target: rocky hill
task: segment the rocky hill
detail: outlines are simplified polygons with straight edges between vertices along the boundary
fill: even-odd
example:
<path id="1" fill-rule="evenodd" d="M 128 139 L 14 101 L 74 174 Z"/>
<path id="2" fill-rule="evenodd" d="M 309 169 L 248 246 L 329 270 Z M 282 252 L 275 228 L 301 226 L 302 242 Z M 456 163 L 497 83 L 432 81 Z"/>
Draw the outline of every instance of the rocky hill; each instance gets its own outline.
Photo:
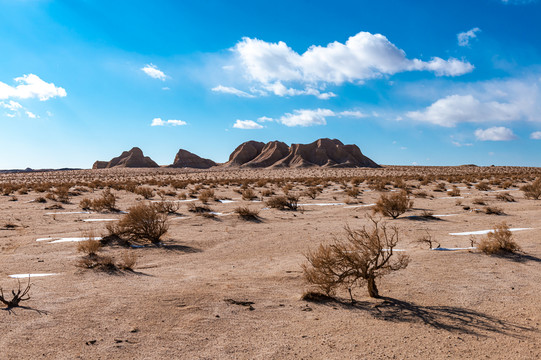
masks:
<path id="1" fill-rule="evenodd" d="M 118 157 L 113 158 L 109 162 L 101 161 L 96 161 L 93 166 L 93 169 L 112 168 L 116 167 L 133 168 L 155 168 L 160 166 L 149 157 L 145 156 L 140 148 L 134 147 L 129 151 L 125 151 Z"/>
<path id="2" fill-rule="evenodd" d="M 252 141 L 246 142 L 237 147 L 234 152 L 230 155 L 228 162 L 223 165 L 226 167 L 249 167 L 253 168 L 264 167 L 294 167 L 292 168 L 317 166 L 322 167 L 380 167 L 374 161 L 363 155 L 359 148 L 355 145 L 344 145 L 340 140 L 323 138 L 315 141 L 309 144 L 292 144 L 289 148 L 285 143 L 277 141 L 273 141 L 266 144 L 259 142 Z"/>
<path id="3" fill-rule="evenodd" d="M 189 168 L 206 169 L 217 165 L 215 162 L 209 159 L 202 158 L 186 150 L 180 149 L 176 155 L 173 164 L 168 167 L 175 168 Z"/>

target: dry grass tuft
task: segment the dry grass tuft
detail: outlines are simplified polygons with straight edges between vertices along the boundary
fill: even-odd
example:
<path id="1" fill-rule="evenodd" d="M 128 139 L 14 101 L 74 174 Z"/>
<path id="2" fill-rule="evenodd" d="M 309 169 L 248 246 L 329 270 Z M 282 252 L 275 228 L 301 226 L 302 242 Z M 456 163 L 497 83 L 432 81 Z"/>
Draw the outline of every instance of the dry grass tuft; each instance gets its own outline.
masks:
<path id="1" fill-rule="evenodd" d="M 391 217 L 394 219 L 404 213 L 408 210 L 413 206 L 413 201 L 409 199 L 408 195 L 406 191 L 403 190 L 399 192 L 387 195 L 382 193 L 373 209 L 374 213 L 380 213 L 385 216 Z"/>
<path id="2" fill-rule="evenodd" d="M 144 241 L 149 241 L 155 245 L 160 245 L 162 236 L 168 231 L 169 226 L 167 218 L 167 214 L 161 213 L 159 207 L 155 204 L 147 204 L 141 203 L 132 207 L 128 210 L 128 214 L 124 215 L 118 223 L 114 224 L 108 224 L 107 228 L 109 231 L 110 235 L 115 235 L 121 238 L 127 238 L 128 240 L 137 242 Z"/>
<path id="3" fill-rule="evenodd" d="M 242 207 L 238 207 L 233 211 L 241 218 L 248 221 L 255 221 L 259 220 L 259 211 L 250 209 L 249 207 L 244 206 Z"/>
<path id="4" fill-rule="evenodd" d="M 503 223 L 496 225 L 494 229 L 494 232 L 488 233 L 486 237 L 479 242 L 478 249 L 487 254 L 492 254 L 513 253 L 519 251 L 520 249 L 519 245 L 513 240 L 513 235 L 508 226 L 504 221 Z"/>

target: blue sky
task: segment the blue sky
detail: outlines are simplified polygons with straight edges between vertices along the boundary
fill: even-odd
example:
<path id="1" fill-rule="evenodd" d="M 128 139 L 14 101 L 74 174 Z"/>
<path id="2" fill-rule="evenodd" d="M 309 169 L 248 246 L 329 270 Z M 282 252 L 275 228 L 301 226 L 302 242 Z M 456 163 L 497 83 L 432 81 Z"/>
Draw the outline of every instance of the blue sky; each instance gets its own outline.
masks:
<path id="1" fill-rule="evenodd" d="M 248 140 L 308 143 L 322 137 L 336 138 L 344 142 L 357 144 L 365 154 L 380 164 L 458 165 L 463 164 L 541 166 L 541 2 L 512 0 L 424 1 L 383 0 L 375 1 L 219 1 L 215 0 L 151 1 L 92 1 L 0 0 L 0 168 L 90 167 L 95 160 L 107 160 L 136 145 L 161 165 L 171 164 L 179 147 L 223 163 L 238 144 Z"/>

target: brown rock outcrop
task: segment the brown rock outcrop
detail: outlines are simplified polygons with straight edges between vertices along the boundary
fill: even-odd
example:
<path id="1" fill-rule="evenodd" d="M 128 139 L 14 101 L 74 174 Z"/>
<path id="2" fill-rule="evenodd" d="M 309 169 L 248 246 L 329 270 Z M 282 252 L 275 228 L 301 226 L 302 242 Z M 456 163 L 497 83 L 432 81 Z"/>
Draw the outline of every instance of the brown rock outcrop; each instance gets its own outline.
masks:
<path id="1" fill-rule="evenodd" d="M 359 148 L 355 145 L 345 145 L 338 140 L 334 139 L 333 140 L 324 138 L 316 141 L 310 144 L 292 144 L 289 148 L 284 142 L 274 141 L 265 144 L 261 142 L 250 141 L 242 144 L 230 155 L 229 160 L 224 166 L 235 167 L 250 167 L 254 168 L 271 167 L 308 167 L 312 166 L 327 167 L 380 167 L 374 161 L 363 155 Z"/>
<path id="2" fill-rule="evenodd" d="M 180 149 L 176 155 L 173 164 L 168 167 L 175 168 L 189 168 L 206 169 L 217 165 L 215 162 L 209 159 L 202 158 L 186 150 Z"/>
<path id="3" fill-rule="evenodd" d="M 153 161 L 150 157 L 144 156 L 142 151 L 139 147 L 134 147 L 129 151 L 125 151 L 118 157 L 113 158 L 109 162 L 99 161 L 95 161 L 93 168 L 111 168 L 115 167 L 136 168 L 155 168 L 160 166 Z M 104 162 L 106 165 L 104 166 Z"/>
<path id="4" fill-rule="evenodd" d="M 253 141 L 248 141 L 238 146 L 233 152 L 230 156 L 228 162 L 223 165 L 228 166 L 240 166 L 256 158 L 261 152 L 266 143 Z"/>

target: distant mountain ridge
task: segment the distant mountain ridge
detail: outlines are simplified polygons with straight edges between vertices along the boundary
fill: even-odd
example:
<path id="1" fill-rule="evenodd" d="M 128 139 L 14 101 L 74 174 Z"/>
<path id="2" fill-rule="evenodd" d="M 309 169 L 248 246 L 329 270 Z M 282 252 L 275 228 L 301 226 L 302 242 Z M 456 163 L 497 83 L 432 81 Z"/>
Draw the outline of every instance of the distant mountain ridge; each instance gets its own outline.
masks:
<path id="1" fill-rule="evenodd" d="M 231 153 L 227 162 L 223 164 L 218 164 L 209 159 L 202 158 L 184 149 L 178 151 L 172 164 L 167 166 L 173 168 L 184 168 L 207 169 L 212 167 L 235 168 L 297 168 L 314 167 L 337 168 L 352 168 L 365 167 L 376 168 L 380 166 L 362 153 L 357 145 L 345 145 L 337 139 L 321 138 L 309 144 L 293 144 L 289 146 L 281 141 L 271 141 L 267 143 L 255 141 L 248 141 L 241 144 Z M 149 157 L 145 157 L 141 149 L 134 147 L 129 151 L 125 151 L 119 156 L 108 161 L 96 161 L 93 165 L 93 169 L 116 168 L 120 167 L 129 168 L 154 168 L 160 166 Z"/>

